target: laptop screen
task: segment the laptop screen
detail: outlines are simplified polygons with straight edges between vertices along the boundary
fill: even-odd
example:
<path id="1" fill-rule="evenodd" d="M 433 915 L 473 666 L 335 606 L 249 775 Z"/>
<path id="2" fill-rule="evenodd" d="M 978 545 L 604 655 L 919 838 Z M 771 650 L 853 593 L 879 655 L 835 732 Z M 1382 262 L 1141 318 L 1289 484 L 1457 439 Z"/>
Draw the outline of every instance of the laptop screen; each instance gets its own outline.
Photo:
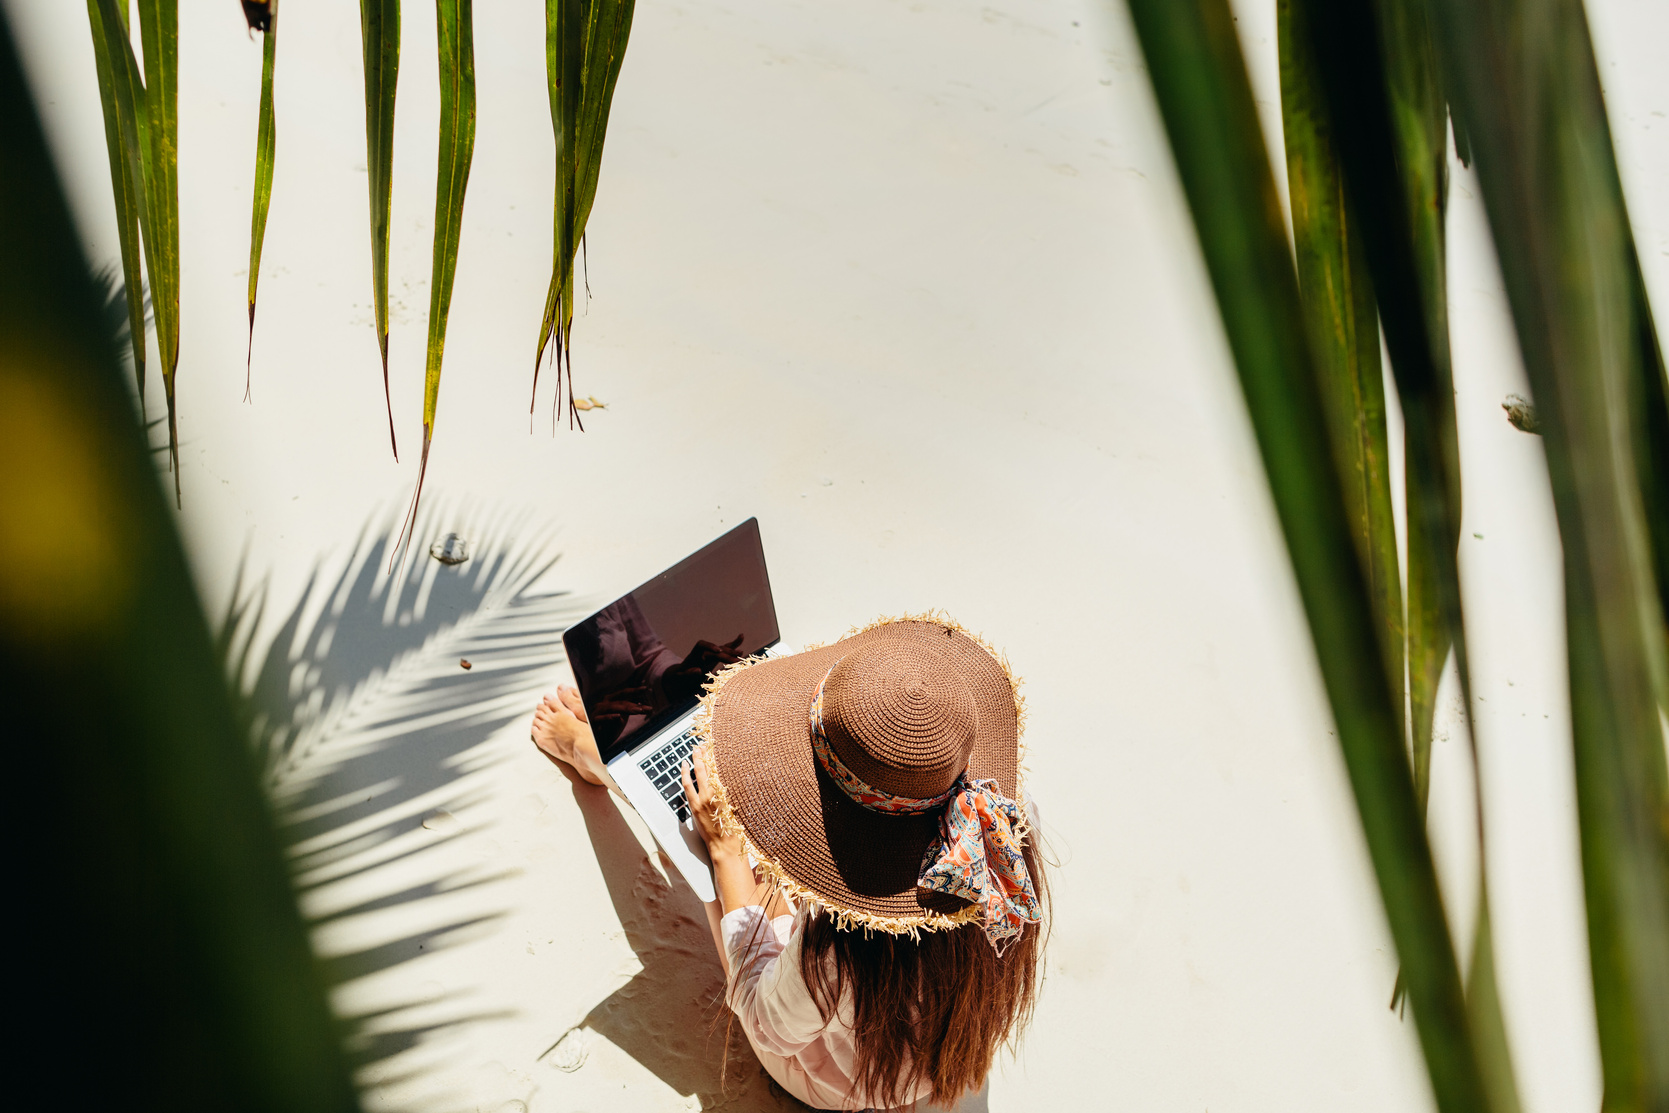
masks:
<path id="1" fill-rule="evenodd" d="M 563 641 L 604 762 L 610 761 L 696 706 L 709 675 L 725 664 L 762 651 L 779 641 L 779 631 L 766 570 L 757 519 L 750 519 L 566 632 Z"/>

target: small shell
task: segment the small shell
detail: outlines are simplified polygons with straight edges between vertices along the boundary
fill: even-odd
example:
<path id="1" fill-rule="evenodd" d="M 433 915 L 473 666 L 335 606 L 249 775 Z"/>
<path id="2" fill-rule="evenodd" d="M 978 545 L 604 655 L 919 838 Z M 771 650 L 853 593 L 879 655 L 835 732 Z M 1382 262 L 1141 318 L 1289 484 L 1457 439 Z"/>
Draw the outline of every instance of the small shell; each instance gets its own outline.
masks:
<path id="1" fill-rule="evenodd" d="M 1507 395 L 1502 405 L 1512 426 L 1525 433 L 1541 434 L 1540 422 L 1534 407 L 1530 401 L 1522 396 L 1515 393 Z"/>
<path id="2" fill-rule="evenodd" d="M 430 554 L 433 558 L 446 565 L 457 565 L 469 560 L 469 554 L 465 540 L 454 533 L 447 535 L 445 539 L 435 542 L 430 549 Z"/>
<path id="3" fill-rule="evenodd" d="M 565 1073 L 573 1073 L 582 1068 L 588 1059 L 589 1049 L 582 1029 L 575 1027 L 563 1035 L 541 1058 L 546 1058 L 556 1069 Z"/>

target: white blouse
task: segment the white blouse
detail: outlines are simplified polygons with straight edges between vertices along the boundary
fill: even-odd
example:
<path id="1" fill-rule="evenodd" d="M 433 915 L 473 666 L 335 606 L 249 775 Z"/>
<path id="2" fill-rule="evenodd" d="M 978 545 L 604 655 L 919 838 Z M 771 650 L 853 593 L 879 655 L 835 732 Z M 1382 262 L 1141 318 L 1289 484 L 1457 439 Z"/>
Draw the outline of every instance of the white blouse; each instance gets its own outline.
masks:
<path id="1" fill-rule="evenodd" d="M 843 998 L 833 1017 L 826 1024 L 801 975 L 801 946 L 808 910 L 804 903 L 795 915 L 781 915 L 764 925 L 764 908 L 752 904 L 724 915 L 720 924 L 730 972 L 726 998 L 763 1065 L 782 1087 L 804 1103 L 822 1109 L 852 1110 L 868 1108 L 864 1095 L 851 1094 L 856 1048 L 851 1031 L 852 1017 L 850 998 Z M 905 1095 L 906 1104 L 930 1097 L 932 1083 L 924 1079 L 913 1093 Z"/>

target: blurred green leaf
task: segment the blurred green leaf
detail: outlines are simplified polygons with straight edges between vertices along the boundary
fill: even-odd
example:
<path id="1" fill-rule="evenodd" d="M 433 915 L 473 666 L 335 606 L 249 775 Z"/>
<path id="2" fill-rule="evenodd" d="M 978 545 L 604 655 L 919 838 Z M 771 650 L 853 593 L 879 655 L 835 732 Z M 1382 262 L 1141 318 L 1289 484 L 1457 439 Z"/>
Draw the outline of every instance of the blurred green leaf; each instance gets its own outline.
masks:
<path id="1" fill-rule="evenodd" d="M 1654 569 L 1638 453 L 1632 449 L 1649 424 L 1639 412 L 1647 320 L 1605 108 L 1585 15 L 1578 0 L 1441 0 L 1432 7 L 1447 84 L 1469 139 L 1542 432 L 1562 541 L 1578 813 L 1597 1022 L 1608 1112 L 1669 1109 L 1669 841 L 1659 696 L 1664 672 L 1663 603 Z"/>
<path id="2" fill-rule="evenodd" d="M 401 20 L 400 0 L 360 0 L 367 145 L 367 170 L 369 191 L 374 314 L 382 366 L 392 451 L 397 461 L 398 455 L 388 378 L 388 275 L 395 104 L 400 52 Z"/>
<path id="3" fill-rule="evenodd" d="M 132 84 L 116 37 L 106 35 L 100 0 L 87 0 L 89 22 L 91 27 L 115 206 L 129 320 L 129 335 L 141 416 L 145 405 L 146 351 L 145 303 L 139 226 L 144 203 L 137 123 L 134 116 Z M 126 7 L 111 4 L 117 19 L 111 27 L 122 43 L 127 42 Z M 118 80 L 123 86 L 119 99 L 117 87 Z"/>
<path id="4" fill-rule="evenodd" d="M 1488 892 L 1487 873 L 1480 862 L 1479 903 L 1474 928 L 1466 985 L 1468 1007 L 1481 1065 L 1496 1109 L 1516 1112 L 1521 1108 L 1503 1016 L 1494 959 L 1492 919 Z"/>
<path id="5" fill-rule="evenodd" d="M 259 108 L 248 286 L 249 342 L 246 358 L 246 400 L 249 393 L 249 379 L 259 271 L 266 224 L 270 204 L 275 153 L 275 123 L 273 88 L 278 10 L 278 0 L 269 0 L 265 19 L 261 97 Z"/>
<path id="6" fill-rule="evenodd" d="M 14 795 L 12 820 L 33 835 L 8 880 L 25 915 L 12 928 L 24 956 L 8 991 L 24 1022 L 13 1032 L 12 1055 L 32 1073 L 19 1087 L 25 1107 L 35 1081 L 51 1101 L 72 1089 L 75 1102 L 95 1107 L 267 1113 L 350 1113 L 357 1100 L 250 750 L 237 725 L 171 512 L 158 485 L 109 328 L 19 64 L 5 9 L 0 12 L 0 243 L 0 439 L 30 465 L 0 470 L 0 547 L 8 556 L 0 587 L 0 699 L 7 711 L 9 773 L 28 789 Z M 100 0 L 99 25 L 114 32 L 122 22 L 109 0 Z M 90 1028 L 110 1032 L 88 1060 Z"/>
<path id="7" fill-rule="evenodd" d="M 1641 423 L 1636 435 L 1636 470 L 1641 486 L 1645 517 L 1650 531 L 1652 558 L 1665 624 L 1669 629 L 1669 381 L 1636 250 L 1630 256 L 1637 322 L 1638 364 L 1638 397 L 1634 407 Z M 1669 713 L 1669 692 L 1658 690 L 1659 704 Z M 1665 830 L 1669 833 L 1669 816 L 1665 816 Z"/>
<path id="8" fill-rule="evenodd" d="M 1448 928 L 1375 628 L 1372 599 L 1362 572 L 1337 475 L 1286 236 L 1232 17 L 1225 0 L 1130 0 L 1129 5 L 1197 230 L 1295 573 L 1392 935 L 1404 967 L 1417 1028 L 1439 1108 L 1445 1112 L 1490 1109 Z"/>

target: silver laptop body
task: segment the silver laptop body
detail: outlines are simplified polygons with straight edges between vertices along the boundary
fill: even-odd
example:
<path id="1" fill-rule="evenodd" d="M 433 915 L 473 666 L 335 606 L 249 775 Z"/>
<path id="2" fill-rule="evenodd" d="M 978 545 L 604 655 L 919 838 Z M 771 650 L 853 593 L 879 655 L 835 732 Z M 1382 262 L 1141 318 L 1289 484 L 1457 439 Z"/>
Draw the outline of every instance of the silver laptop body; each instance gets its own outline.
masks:
<path id="1" fill-rule="evenodd" d="M 705 843 L 695 833 L 682 788 L 680 768 L 695 745 L 694 722 L 703 686 L 711 673 L 728 662 L 756 654 L 780 652 L 779 631 L 756 518 L 749 520 L 565 632 L 564 644 L 602 756 L 615 785 L 641 816 L 665 853 L 702 902 L 716 899 Z"/>

